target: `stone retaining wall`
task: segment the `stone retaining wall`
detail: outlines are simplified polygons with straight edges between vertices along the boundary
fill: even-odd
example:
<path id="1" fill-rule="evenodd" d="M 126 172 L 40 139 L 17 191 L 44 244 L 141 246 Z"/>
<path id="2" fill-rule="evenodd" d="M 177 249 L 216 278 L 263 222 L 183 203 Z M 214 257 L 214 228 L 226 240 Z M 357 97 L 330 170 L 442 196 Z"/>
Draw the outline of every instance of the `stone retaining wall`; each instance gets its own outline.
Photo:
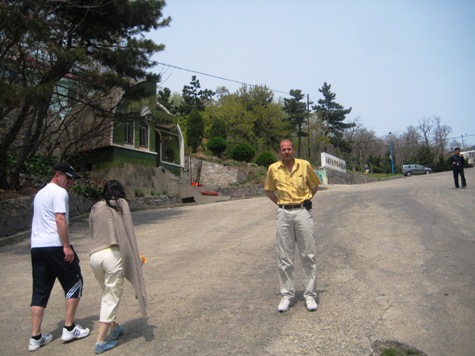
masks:
<path id="1" fill-rule="evenodd" d="M 231 197 L 231 199 L 243 199 L 252 197 L 265 196 L 264 190 L 262 184 L 233 186 L 229 186 L 230 183 L 234 183 L 240 179 L 240 170 L 234 167 L 223 166 L 217 163 L 207 162 L 203 161 L 202 170 L 202 174 L 205 178 L 208 186 L 215 187 L 214 189 L 222 195 Z M 2 212 L 0 215 L 0 226 L 2 226 L 2 231 L 0 231 L 0 239 L 30 230 L 33 211 L 33 202 L 34 196 L 28 196 L 15 199 L 0 201 L 0 208 Z M 181 205 L 181 201 L 178 194 L 170 193 L 164 194 L 130 199 L 129 204 L 132 211 L 139 210 L 171 207 Z M 328 182 L 331 184 L 359 184 L 377 181 L 378 179 L 355 174 L 343 173 L 335 170 L 327 169 Z M 92 203 L 93 202 L 70 192 L 70 218 L 72 219 L 81 215 L 87 214 Z M 195 159 L 195 164 L 199 160 Z"/>
<path id="2" fill-rule="evenodd" d="M 326 173 L 328 180 L 328 184 L 360 184 L 378 181 L 380 179 L 376 178 L 369 177 L 362 175 L 356 174 L 349 172 L 346 173 L 325 167 Z"/>
<path id="3" fill-rule="evenodd" d="M 30 230 L 32 221 L 33 211 L 33 204 L 34 196 L 28 196 L 15 199 L 0 201 L 0 208 L 2 212 L 0 215 L 0 226 L 2 226 L 2 230 L 0 233 L 0 239 Z M 178 195 L 165 195 L 161 195 L 136 198 L 129 200 L 129 206 L 132 211 L 148 209 L 161 208 L 179 205 Z M 73 193 L 70 193 L 69 202 L 70 215 L 70 220 L 82 215 L 88 214 L 92 201 L 84 198 Z"/>
<path id="4" fill-rule="evenodd" d="M 147 197 L 135 198 L 129 201 L 129 206 L 131 211 L 151 209 L 163 208 L 181 205 L 181 202 L 177 194 L 169 195 L 166 194 L 162 195 Z"/>
<path id="5" fill-rule="evenodd" d="M 212 187 L 224 187 L 233 184 L 245 182 L 246 177 L 243 171 L 236 167 L 228 166 L 215 162 L 211 162 L 199 159 L 200 158 L 191 157 L 191 163 L 192 171 L 191 173 L 193 182 L 198 180 L 197 175 L 200 169 L 201 164 L 201 172 L 199 181 L 203 186 Z"/>

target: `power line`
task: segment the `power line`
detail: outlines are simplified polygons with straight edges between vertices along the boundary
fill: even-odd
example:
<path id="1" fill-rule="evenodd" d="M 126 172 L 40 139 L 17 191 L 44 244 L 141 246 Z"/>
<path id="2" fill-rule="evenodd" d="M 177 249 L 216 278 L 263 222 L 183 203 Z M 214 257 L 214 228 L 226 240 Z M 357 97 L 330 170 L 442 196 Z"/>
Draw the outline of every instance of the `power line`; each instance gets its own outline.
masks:
<path id="1" fill-rule="evenodd" d="M 155 62 L 158 64 L 168 67 L 177 69 L 183 71 L 189 72 L 206 76 L 217 79 L 247 86 L 254 87 L 257 85 L 240 81 L 219 76 L 198 71 L 174 65 L 168 64 L 161 62 Z M 450 137 L 446 139 L 448 140 L 454 140 L 460 138 L 471 137 L 475 136 L 475 134 L 471 134 L 469 135 L 463 135 L 454 137 Z M 288 96 L 291 95 L 287 92 L 280 90 L 269 88 L 272 92 L 284 94 Z M 306 95 L 308 94 L 303 94 Z"/>
<path id="2" fill-rule="evenodd" d="M 155 62 L 158 64 L 180 70 L 189 72 L 206 76 L 225 81 L 231 82 L 248 86 L 252 87 L 256 86 L 255 84 L 251 84 L 244 82 L 231 79 L 227 78 L 198 71 L 181 67 L 173 65 L 160 62 Z M 271 91 L 282 94 L 289 95 L 289 92 L 286 92 L 279 90 L 269 88 Z"/>

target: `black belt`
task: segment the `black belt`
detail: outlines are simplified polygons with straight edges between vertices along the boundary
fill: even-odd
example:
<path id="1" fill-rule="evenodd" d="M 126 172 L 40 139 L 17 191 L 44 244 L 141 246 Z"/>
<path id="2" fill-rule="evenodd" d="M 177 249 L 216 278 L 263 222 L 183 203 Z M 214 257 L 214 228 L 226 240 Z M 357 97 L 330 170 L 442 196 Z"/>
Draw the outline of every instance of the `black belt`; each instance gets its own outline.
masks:
<path id="1" fill-rule="evenodd" d="M 281 208 L 288 210 L 303 208 L 303 205 L 301 204 L 297 204 L 295 205 L 277 205 Z"/>

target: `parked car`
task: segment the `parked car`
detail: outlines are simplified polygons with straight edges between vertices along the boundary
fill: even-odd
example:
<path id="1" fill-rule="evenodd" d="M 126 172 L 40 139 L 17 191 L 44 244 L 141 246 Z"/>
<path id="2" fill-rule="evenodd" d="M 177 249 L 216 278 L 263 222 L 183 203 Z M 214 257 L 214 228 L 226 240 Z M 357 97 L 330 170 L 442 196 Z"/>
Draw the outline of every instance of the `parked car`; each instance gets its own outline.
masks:
<path id="1" fill-rule="evenodd" d="M 406 165 L 403 165 L 402 171 L 403 175 L 408 176 L 414 175 L 417 174 L 428 174 L 432 173 L 432 169 L 428 167 L 422 166 L 424 165 L 414 164 L 410 164 Z"/>

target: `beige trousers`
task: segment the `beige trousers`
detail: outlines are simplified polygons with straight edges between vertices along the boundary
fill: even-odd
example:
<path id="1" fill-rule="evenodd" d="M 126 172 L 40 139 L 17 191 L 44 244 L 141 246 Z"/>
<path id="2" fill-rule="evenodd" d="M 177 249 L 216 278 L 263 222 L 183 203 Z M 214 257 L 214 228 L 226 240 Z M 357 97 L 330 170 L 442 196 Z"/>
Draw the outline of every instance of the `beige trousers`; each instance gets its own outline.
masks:
<path id="1" fill-rule="evenodd" d="M 303 271 L 304 296 L 317 297 L 316 286 L 316 249 L 314 224 L 312 214 L 312 210 L 308 211 L 304 208 L 288 210 L 279 207 L 277 214 L 276 221 L 276 235 L 280 291 L 282 295 L 291 298 L 295 298 L 295 269 L 294 265 L 296 248 L 296 244 L 299 250 Z"/>
<path id="2" fill-rule="evenodd" d="M 121 257 L 119 248 L 116 245 L 111 247 L 94 253 L 90 256 L 90 265 L 97 280 L 103 291 L 100 313 L 100 322 L 109 323 L 115 320 L 121 296 L 122 296 L 124 280 L 124 276 Z"/>

